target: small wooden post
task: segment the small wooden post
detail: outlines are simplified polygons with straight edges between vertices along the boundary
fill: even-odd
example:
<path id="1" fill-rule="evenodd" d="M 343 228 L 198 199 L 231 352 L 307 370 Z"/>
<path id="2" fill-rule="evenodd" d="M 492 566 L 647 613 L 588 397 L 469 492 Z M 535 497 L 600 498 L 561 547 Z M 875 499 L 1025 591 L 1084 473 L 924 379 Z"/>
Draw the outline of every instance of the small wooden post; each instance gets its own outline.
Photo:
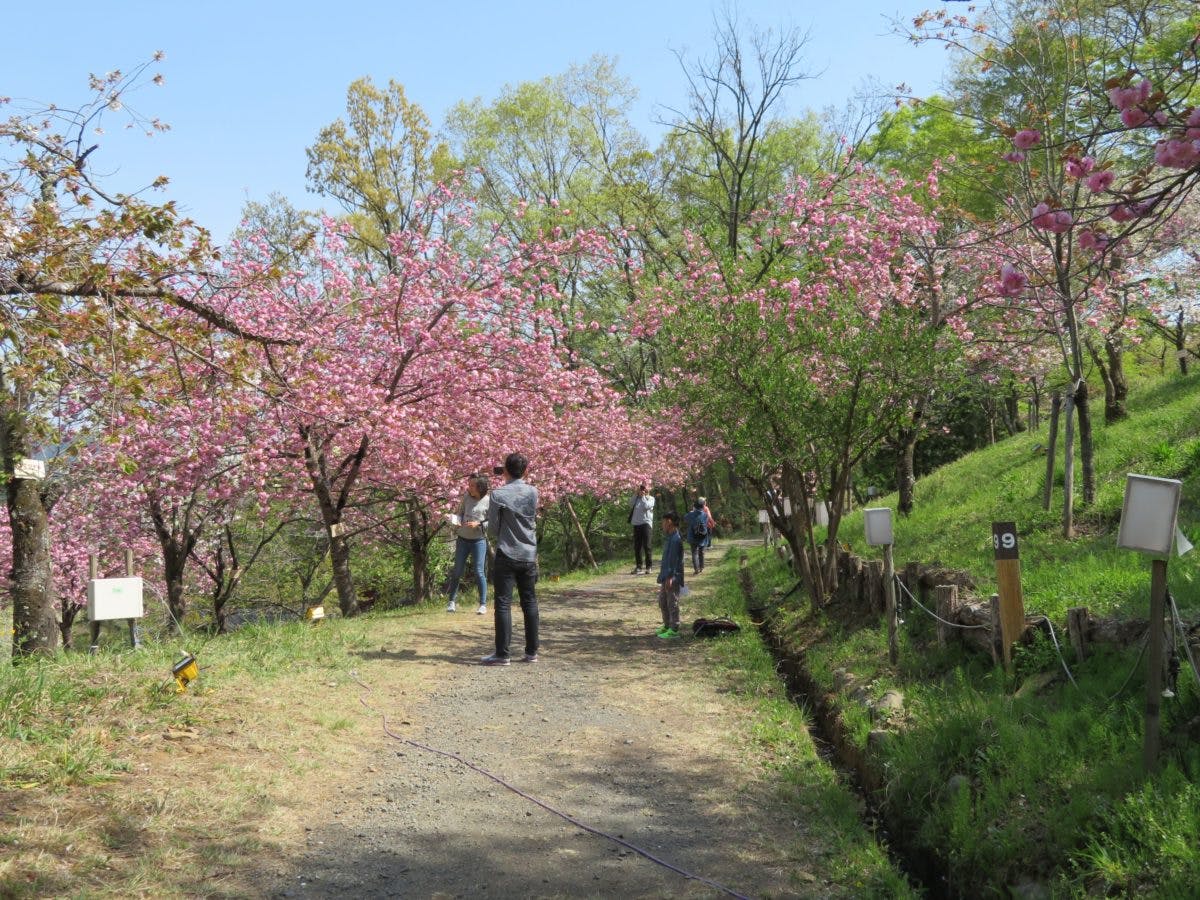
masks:
<path id="1" fill-rule="evenodd" d="M 878 600 L 882 598 L 882 582 L 883 562 L 878 560 L 864 560 L 862 568 L 862 585 L 861 596 L 866 607 L 872 611 L 876 611 Z"/>
<path id="2" fill-rule="evenodd" d="M 920 562 L 908 562 L 905 566 L 904 582 L 906 587 L 912 596 L 920 599 Z"/>
<path id="3" fill-rule="evenodd" d="M 957 585 L 940 585 L 935 587 L 936 609 L 938 617 L 946 622 L 952 622 L 958 606 Z M 940 620 L 937 624 L 937 636 L 939 647 L 946 647 L 951 637 L 951 627 Z"/>
<path id="4" fill-rule="evenodd" d="M 1081 663 L 1086 659 L 1087 651 L 1087 624 L 1089 616 L 1087 607 L 1075 607 L 1069 609 L 1067 613 L 1067 626 L 1069 641 L 1074 649 L 1077 661 Z"/>
<path id="5" fill-rule="evenodd" d="M 888 644 L 889 660 L 892 665 L 898 664 L 897 604 L 896 599 L 896 580 L 892 549 L 892 545 L 888 544 L 883 547 L 884 556 L 883 563 L 883 590 L 888 633 Z"/>
<path id="6" fill-rule="evenodd" d="M 131 646 L 134 649 L 140 649 L 142 645 L 139 625 L 136 618 L 130 618 L 127 621 Z M 126 548 L 124 552 L 125 560 L 125 573 L 126 577 L 135 577 L 134 564 L 134 554 L 132 549 Z"/>
<path id="7" fill-rule="evenodd" d="M 991 650 L 994 664 L 1000 664 L 1003 656 L 1000 647 L 1002 640 L 1002 630 L 1000 608 L 1000 599 L 998 594 L 992 594 L 989 602 L 991 645 Z"/>
<path id="8" fill-rule="evenodd" d="M 1144 770 L 1148 773 L 1153 772 L 1157 767 L 1160 744 L 1160 733 L 1161 697 L 1163 674 L 1165 600 L 1167 583 L 1167 560 L 1154 559 L 1152 565 L 1150 612 L 1148 642 L 1148 667 L 1146 685 L 1145 729 L 1143 753 Z"/>
<path id="9" fill-rule="evenodd" d="M 1021 580 L 1017 531 L 1015 522 L 999 522 L 992 525 L 996 573 L 1000 600 L 1001 632 L 1001 645 L 1003 661 L 1006 669 L 1011 669 L 1011 647 L 1024 631 L 1025 621 Z"/>
<path id="10" fill-rule="evenodd" d="M 95 653 L 99 651 L 98 643 L 100 631 L 100 621 L 89 621 L 90 640 L 89 653 Z M 98 562 L 98 555 L 89 553 L 88 562 L 89 581 L 97 579 L 99 571 Z"/>

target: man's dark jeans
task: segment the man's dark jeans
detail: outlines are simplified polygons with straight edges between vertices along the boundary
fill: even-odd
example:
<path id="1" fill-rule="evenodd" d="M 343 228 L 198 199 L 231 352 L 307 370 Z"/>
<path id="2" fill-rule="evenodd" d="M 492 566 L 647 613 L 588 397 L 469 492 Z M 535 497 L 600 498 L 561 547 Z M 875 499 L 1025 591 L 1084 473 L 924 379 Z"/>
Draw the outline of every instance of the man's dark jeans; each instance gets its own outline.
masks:
<path id="1" fill-rule="evenodd" d="M 509 658 L 512 632 L 511 605 L 514 581 L 518 590 L 523 617 L 525 638 L 525 654 L 536 655 L 539 647 L 539 613 L 535 590 L 538 574 L 536 561 L 521 561 L 511 559 L 502 552 L 496 552 L 493 574 L 493 594 L 497 657 Z"/>
<path id="2" fill-rule="evenodd" d="M 651 551 L 652 531 L 650 524 L 633 525 L 634 532 L 635 567 L 644 568 L 648 573 L 653 564 Z"/>

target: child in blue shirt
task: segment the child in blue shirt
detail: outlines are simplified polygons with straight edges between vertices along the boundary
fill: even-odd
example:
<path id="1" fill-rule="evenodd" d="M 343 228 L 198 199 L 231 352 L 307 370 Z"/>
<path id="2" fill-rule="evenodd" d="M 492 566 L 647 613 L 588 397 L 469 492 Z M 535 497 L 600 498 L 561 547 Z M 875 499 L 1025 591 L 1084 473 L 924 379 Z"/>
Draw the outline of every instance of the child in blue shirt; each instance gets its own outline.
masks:
<path id="1" fill-rule="evenodd" d="M 657 581 L 660 586 L 659 593 L 659 604 L 664 626 L 657 631 L 657 637 L 668 639 L 679 637 L 680 614 L 679 598 L 684 579 L 682 538 L 679 533 L 679 517 L 675 512 L 669 512 L 663 516 L 662 523 L 664 541 L 661 553 L 661 566 Z"/>

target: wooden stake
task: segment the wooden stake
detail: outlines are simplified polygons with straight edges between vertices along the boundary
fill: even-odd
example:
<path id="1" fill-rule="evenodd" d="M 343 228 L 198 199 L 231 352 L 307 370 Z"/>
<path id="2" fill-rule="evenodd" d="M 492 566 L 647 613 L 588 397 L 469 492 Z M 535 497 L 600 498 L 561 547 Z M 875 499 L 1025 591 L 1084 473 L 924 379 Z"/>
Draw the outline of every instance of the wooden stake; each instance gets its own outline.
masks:
<path id="1" fill-rule="evenodd" d="M 1165 602 L 1167 582 L 1167 561 L 1152 560 L 1151 594 L 1148 644 L 1148 666 L 1146 684 L 1145 730 L 1143 752 L 1143 765 L 1147 773 L 1153 772 L 1157 767 L 1160 744 L 1160 730 L 1162 678 L 1164 647 L 1164 630 Z"/>
<path id="2" fill-rule="evenodd" d="M 1011 522 L 999 522 L 992 525 L 997 584 L 1000 601 L 1000 629 L 1002 658 L 1005 668 L 1010 670 L 1012 665 L 1011 650 L 1012 644 L 1019 639 L 1025 629 L 1025 619 L 1016 524 Z"/>
<path id="3" fill-rule="evenodd" d="M 896 600 L 896 583 L 892 546 L 889 544 L 884 546 L 883 574 L 884 586 L 885 612 L 887 620 L 889 661 L 893 666 L 898 663 L 897 605 Z"/>
<path id="4" fill-rule="evenodd" d="M 957 585 L 939 585 L 935 587 L 936 611 L 939 618 L 944 621 L 937 621 L 937 636 L 939 647 L 946 647 L 952 635 L 951 626 L 944 623 L 952 622 L 958 605 Z"/>

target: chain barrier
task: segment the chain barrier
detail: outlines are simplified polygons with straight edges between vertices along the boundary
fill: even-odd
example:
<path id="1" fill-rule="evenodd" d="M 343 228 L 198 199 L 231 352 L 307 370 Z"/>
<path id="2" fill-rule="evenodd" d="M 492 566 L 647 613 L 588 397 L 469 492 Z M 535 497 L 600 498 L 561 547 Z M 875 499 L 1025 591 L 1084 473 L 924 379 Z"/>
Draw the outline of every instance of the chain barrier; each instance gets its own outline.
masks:
<path id="1" fill-rule="evenodd" d="M 963 629 L 984 629 L 990 627 L 985 624 L 966 624 L 947 621 L 936 614 L 923 605 L 907 588 L 904 584 L 899 575 L 895 575 L 895 580 L 904 594 L 906 594 L 913 603 L 933 618 L 942 623 L 948 626 Z"/>

